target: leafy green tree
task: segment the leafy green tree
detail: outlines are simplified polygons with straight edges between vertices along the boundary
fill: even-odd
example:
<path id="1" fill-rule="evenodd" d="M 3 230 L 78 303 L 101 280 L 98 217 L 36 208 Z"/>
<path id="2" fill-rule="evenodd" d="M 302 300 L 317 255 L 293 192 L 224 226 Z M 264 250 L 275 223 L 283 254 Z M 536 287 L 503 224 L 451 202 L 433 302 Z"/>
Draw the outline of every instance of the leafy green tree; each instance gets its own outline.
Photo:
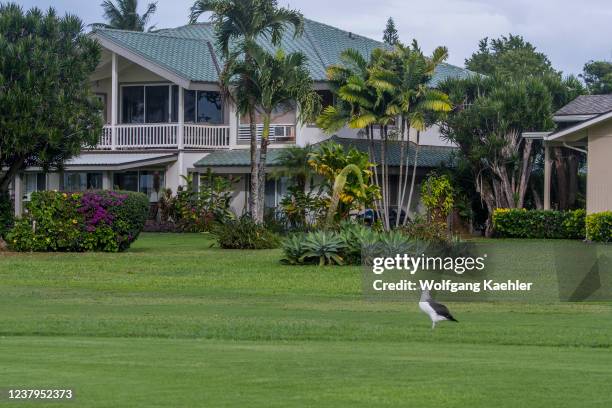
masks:
<path id="1" fill-rule="evenodd" d="M 548 88 L 552 101 L 551 112 L 555 111 L 571 101 L 577 96 L 585 93 L 585 89 L 577 78 L 573 76 L 563 77 L 562 73 L 554 69 L 546 55 L 538 51 L 535 46 L 523 39 L 523 37 L 510 34 L 490 41 L 486 38 L 480 42 L 478 51 L 466 60 L 466 67 L 479 73 L 511 81 L 519 81 L 529 77 L 538 78 Z M 580 153 L 560 147 L 553 147 L 552 152 L 553 157 L 556 193 L 559 208 L 571 208 L 576 200 L 578 187 L 578 170 L 579 162 L 583 159 Z M 532 152 L 536 166 L 536 177 L 532 178 L 531 195 L 533 204 L 539 208 L 542 204 L 538 192 L 541 188 L 536 188 L 536 184 L 541 184 L 543 161 L 543 150 L 541 144 L 536 144 Z"/>
<path id="2" fill-rule="evenodd" d="M 141 16 L 138 12 L 138 0 L 116 0 L 116 5 L 113 0 L 104 0 L 101 5 L 103 9 L 106 23 L 95 23 L 91 25 L 95 28 L 108 28 L 135 31 L 145 31 L 146 27 L 157 8 L 157 2 L 153 2 L 148 4 L 145 12 Z M 147 30 L 150 31 L 156 27 L 151 25 Z"/>
<path id="3" fill-rule="evenodd" d="M 588 89 L 590 94 L 607 94 L 612 93 L 612 62 L 608 61 L 595 61 L 591 60 L 584 65 L 583 72 L 580 76 L 584 81 Z"/>
<path id="4" fill-rule="evenodd" d="M 274 0 L 198 0 L 192 5 L 190 19 L 193 24 L 203 13 L 212 12 L 211 19 L 215 31 L 217 46 L 221 51 L 225 60 L 224 72 L 221 85 L 225 90 L 226 95 L 232 96 L 241 115 L 248 117 L 250 126 L 250 158 L 251 168 L 249 204 L 249 212 L 253 215 L 260 213 L 259 207 L 263 207 L 263 197 L 259 196 L 259 187 L 258 166 L 260 153 L 257 143 L 257 134 L 255 116 L 257 91 L 252 89 L 253 82 L 248 70 L 244 70 L 236 79 L 227 74 L 230 67 L 234 64 L 233 60 L 242 60 L 248 64 L 253 64 L 254 60 L 251 51 L 257 48 L 253 46 L 259 38 L 268 40 L 274 45 L 278 46 L 284 33 L 291 26 L 294 30 L 294 36 L 300 36 L 303 31 L 303 16 L 298 11 L 278 6 L 278 2 Z"/>
<path id="5" fill-rule="evenodd" d="M 466 80 L 449 80 L 440 86 L 450 95 L 455 108 L 452 114 L 445 119 L 441 128 L 443 136 L 458 146 L 460 151 L 460 159 L 469 162 L 476 189 L 488 210 L 487 234 L 491 231 L 490 216 L 496 208 L 523 208 L 534 164 L 533 140 L 520 137 L 523 132 L 552 129 L 552 100 L 550 92 L 541 79 L 532 77 L 517 80 L 496 77 L 481 77 L 475 76 Z"/>
<path id="6" fill-rule="evenodd" d="M 273 112 L 279 109 L 289 111 L 296 109 L 296 104 L 300 106 L 298 120 L 299 124 L 313 121 L 320 110 L 320 98 L 313 89 L 313 83 L 307 65 L 307 58 L 301 53 L 294 53 L 286 54 L 280 49 L 273 55 L 267 53 L 260 47 L 252 44 L 249 52 L 252 57 L 252 62 L 240 61 L 233 58 L 226 74 L 231 77 L 248 77 L 250 81 L 250 95 L 263 119 L 263 127 L 258 162 L 258 177 L 259 199 L 263 200 L 265 192 L 267 150 L 269 145 L 270 137 L 270 128 Z M 255 218 L 259 222 L 263 222 L 264 212 L 264 205 L 260 202 Z"/>
<path id="7" fill-rule="evenodd" d="M 45 13 L 36 7 L 24 12 L 20 6 L 11 3 L 0 5 L 0 170 L 0 196 L 8 191 L 9 185 L 16 175 L 26 167 L 36 165 L 44 168 L 59 167 L 68 159 L 78 154 L 83 146 L 96 144 L 102 128 L 101 107 L 91 92 L 89 77 L 96 67 L 100 58 L 99 44 L 83 33 L 83 25 L 77 17 L 69 15 L 60 18 L 52 8 Z"/>
<path id="8" fill-rule="evenodd" d="M 521 78 L 528 76 L 538 76 L 548 73 L 557 73 L 546 55 L 540 52 L 529 42 L 524 40 L 523 36 L 510 34 L 502 37 L 490 40 L 485 38 L 480 41 L 478 51 L 473 53 L 471 57 L 465 60 L 465 66 L 472 71 L 487 75 L 497 75 L 502 77 Z"/>
<path id="9" fill-rule="evenodd" d="M 386 24 L 386 27 L 383 33 L 383 42 L 390 45 L 394 45 L 399 42 L 399 37 L 394 21 L 392 17 L 389 17 Z"/>

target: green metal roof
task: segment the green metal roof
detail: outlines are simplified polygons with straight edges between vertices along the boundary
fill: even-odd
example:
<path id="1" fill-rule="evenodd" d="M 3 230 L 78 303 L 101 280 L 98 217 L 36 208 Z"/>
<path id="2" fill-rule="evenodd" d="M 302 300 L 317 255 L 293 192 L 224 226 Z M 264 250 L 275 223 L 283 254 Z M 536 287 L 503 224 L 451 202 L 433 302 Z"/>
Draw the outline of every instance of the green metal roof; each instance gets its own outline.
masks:
<path id="1" fill-rule="evenodd" d="M 214 48 L 215 38 L 211 23 L 197 23 L 189 25 L 147 33 L 106 29 L 96 29 L 95 33 L 110 41 L 135 53 L 153 63 L 161 66 L 188 80 L 198 82 L 218 82 L 218 74 L 215 63 L 222 61 L 221 54 Z M 280 47 L 289 52 L 301 52 L 307 57 L 311 76 L 316 81 L 326 81 L 326 67 L 340 63 L 340 53 L 352 47 L 368 57 L 373 49 L 387 46 L 380 42 L 321 23 L 304 19 L 304 34 L 294 39 L 292 29 L 283 37 Z M 440 64 L 432 80 L 434 86 L 449 77 L 465 77 L 471 75 L 471 71 L 448 64 Z M 275 48 L 268 40 L 262 40 L 259 44 L 270 51 Z"/>
<path id="2" fill-rule="evenodd" d="M 249 149 L 236 149 L 234 150 L 223 150 L 212 152 L 194 164 L 195 167 L 248 167 L 250 164 L 250 153 Z M 425 168 L 435 168 L 443 165 L 454 166 L 454 156 L 457 150 L 453 147 L 424 145 L 419 146 L 418 167 Z M 396 141 L 390 141 L 388 144 L 387 159 L 390 166 L 399 166 L 401 145 L 407 146 L 406 153 L 408 165 L 414 165 L 414 160 L 416 144 Z M 363 152 L 369 152 L 370 141 L 365 139 L 345 138 L 334 136 L 327 140 L 332 140 L 344 146 L 346 152 L 352 146 Z M 277 161 L 282 148 L 277 149 L 270 149 L 266 161 L 267 165 L 272 166 L 278 165 Z M 380 164 L 380 141 L 374 141 L 375 145 L 374 152 L 374 161 Z"/>

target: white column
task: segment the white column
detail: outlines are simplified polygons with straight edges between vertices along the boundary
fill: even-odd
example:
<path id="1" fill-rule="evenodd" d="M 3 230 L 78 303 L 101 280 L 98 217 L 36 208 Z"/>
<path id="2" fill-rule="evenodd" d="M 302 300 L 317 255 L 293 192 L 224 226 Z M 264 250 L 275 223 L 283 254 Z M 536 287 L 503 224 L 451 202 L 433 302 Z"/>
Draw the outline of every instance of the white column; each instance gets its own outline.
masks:
<path id="1" fill-rule="evenodd" d="M 117 54 L 113 52 L 112 55 L 112 60 L 111 75 L 112 79 L 111 100 L 111 149 L 116 150 L 117 135 L 117 131 L 116 126 L 118 123 L 118 95 L 119 91 L 118 80 L 118 58 Z"/>
<path id="2" fill-rule="evenodd" d="M 23 212 L 23 195 L 24 193 L 23 188 L 22 175 L 23 174 L 19 173 L 15 175 L 13 182 L 14 198 L 14 211 L 16 217 L 20 217 Z"/>
<path id="3" fill-rule="evenodd" d="M 179 151 L 184 149 L 184 88 L 179 85 L 178 106 L 178 138 L 177 142 Z"/>
<path id="4" fill-rule="evenodd" d="M 548 211 L 551 207 L 551 168 L 550 147 L 546 141 L 544 141 L 544 151 L 545 155 L 544 162 L 544 209 Z"/>
<path id="5" fill-rule="evenodd" d="M 103 172 L 102 185 L 102 189 L 105 190 L 111 190 L 112 188 L 111 176 L 109 171 L 105 171 Z"/>
<path id="6" fill-rule="evenodd" d="M 229 141 L 229 146 L 231 150 L 237 147 L 238 125 L 238 115 L 236 107 L 234 103 L 230 100 L 227 105 L 228 109 Z"/>
<path id="7" fill-rule="evenodd" d="M 184 88 L 179 85 L 178 108 L 178 132 L 177 136 L 178 138 L 177 142 L 178 146 L 178 175 L 179 179 L 178 181 L 178 185 L 183 185 L 184 183 L 182 176 L 187 175 L 184 166 L 184 133 L 185 129 L 184 122 Z"/>

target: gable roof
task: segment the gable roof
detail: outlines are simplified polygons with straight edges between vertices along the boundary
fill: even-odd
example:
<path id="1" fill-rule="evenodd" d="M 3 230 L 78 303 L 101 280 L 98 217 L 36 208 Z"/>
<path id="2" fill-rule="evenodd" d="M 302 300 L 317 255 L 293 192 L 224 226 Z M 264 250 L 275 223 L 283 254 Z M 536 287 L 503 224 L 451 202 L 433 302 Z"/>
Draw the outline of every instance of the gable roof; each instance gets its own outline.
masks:
<path id="1" fill-rule="evenodd" d="M 249 149 L 237 149 L 233 150 L 224 150 L 214 151 L 195 163 L 193 167 L 248 167 L 250 164 L 250 153 Z M 435 168 L 443 165 L 454 166 L 454 155 L 458 148 L 442 146 L 421 145 L 419 147 L 418 168 Z M 410 142 L 388 141 L 388 149 L 387 160 L 390 166 L 399 166 L 400 160 L 400 149 L 401 145 L 407 146 L 405 158 L 409 166 L 414 165 L 414 160 L 416 144 Z M 369 151 L 370 141 L 366 139 L 345 138 L 334 136 L 325 141 L 315 144 L 317 146 L 327 141 L 331 140 L 342 145 L 347 152 L 352 146 L 358 150 L 366 153 Z M 267 166 L 278 166 L 279 153 L 284 149 L 281 148 L 269 149 L 266 161 Z M 374 151 L 374 162 L 380 163 L 380 141 L 376 139 Z"/>
<path id="2" fill-rule="evenodd" d="M 555 112 L 554 116 L 590 115 L 597 115 L 611 111 L 612 111 L 612 94 L 608 94 L 606 95 L 583 95 L 579 96 L 556 112 Z"/>
<path id="3" fill-rule="evenodd" d="M 175 28 L 163 29 L 153 32 L 137 32 L 99 28 L 94 30 L 93 35 L 110 42 L 137 55 L 151 63 L 170 71 L 188 81 L 215 83 L 219 80 L 216 66 L 222 59 L 221 54 L 214 48 L 215 38 L 212 23 L 196 23 Z M 340 63 L 340 55 L 345 49 L 354 48 L 367 58 L 375 48 L 387 47 L 383 43 L 312 20 L 304 19 L 304 34 L 300 37 L 294 38 L 292 28 L 283 36 L 280 47 L 289 52 L 301 52 L 307 57 L 310 74 L 314 81 L 326 81 L 326 68 L 331 65 Z M 432 86 L 436 85 L 450 77 L 464 78 L 473 75 L 471 71 L 442 62 L 438 67 L 432 79 Z M 262 39 L 259 44 L 270 52 L 275 48 L 268 40 Z"/>

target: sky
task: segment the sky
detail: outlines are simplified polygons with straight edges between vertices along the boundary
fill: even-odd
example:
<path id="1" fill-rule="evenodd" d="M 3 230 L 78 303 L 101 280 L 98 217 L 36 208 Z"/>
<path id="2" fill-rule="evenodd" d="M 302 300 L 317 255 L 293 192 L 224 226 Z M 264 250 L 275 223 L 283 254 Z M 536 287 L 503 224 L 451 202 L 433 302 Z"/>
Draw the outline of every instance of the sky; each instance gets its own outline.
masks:
<path id="1" fill-rule="evenodd" d="M 393 17 L 402 42 L 409 42 L 415 37 L 425 52 L 430 53 L 436 46 L 443 45 L 449 49 L 449 63 L 464 67 L 464 62 L 477 48 L 479 40 L 485 37 L 494 38 L 511 33 L 521 35 L 549 57 L 555 68 L 567 74 L 579 74 L 585 62 L 592 60 L 612 60 L 612 0 L 432 0 L 279 0 L 279 4 L 300 10 L 308 18 L 375 39 L 380 40 L 388 17 Z M 78 15 L 86 24 L 103 21 L 100 0 L 17 0 L 25 9 L 35 6 L 42 8 L 54 7 L 61 13 L 68 12 Z M 186 23 L 188 11 L 194 0 L 158 0 L 158 11 L 151 21 L 159 28 L 175 27 Z M 140 0 L 142 10 L 148 1 Z"/>

